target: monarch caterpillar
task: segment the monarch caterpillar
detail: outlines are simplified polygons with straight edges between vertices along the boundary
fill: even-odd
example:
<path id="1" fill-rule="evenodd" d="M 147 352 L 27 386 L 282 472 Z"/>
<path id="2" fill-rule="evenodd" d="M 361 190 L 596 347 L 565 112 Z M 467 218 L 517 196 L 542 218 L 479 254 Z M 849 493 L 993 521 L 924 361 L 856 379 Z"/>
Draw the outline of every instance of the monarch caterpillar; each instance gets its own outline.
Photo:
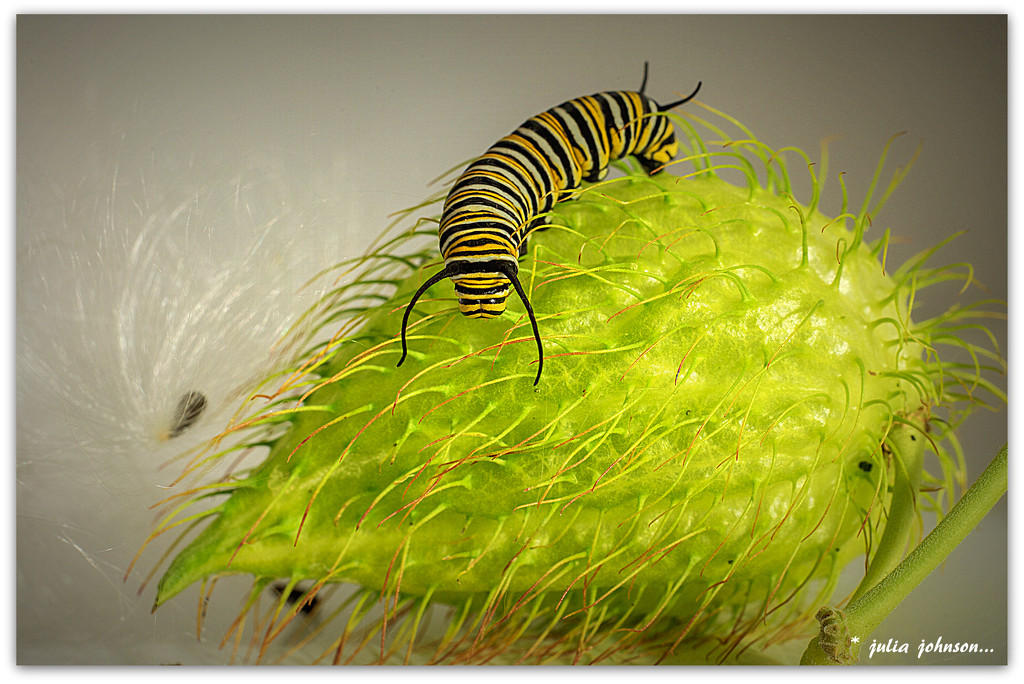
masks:
<path id="1" fill-rule="evenodd" d="M 649 174 L 654 174 L 674 157 L 678 150 L 671 121 L 658 115 L 692 99 L 700 89 L 701 82 L 689 96 L 664 106 L 644 95 L 648 65 L 645 61 L 643 78 L 639 91 L 609 91 L 570 100 L 533 117 L 493 145 L 483 156 L 472 162 L 454 184 L 446 198 L 439 223 L 440 252 L 446 264 L 417 290 L 404 312 L 401 333 L 403 352 L 397 366 L 401 366 L 408 353 L 406 337 L 408 319 L 417 301 L 426 290 L 444 278 L 452 279 L 462 315 L 478 318 L 494 318 L 504 313 L 511 283 L 526 307 L 538 349 L 538 370 L 534 385 L 538 385 L 543 366 L 543 348 L 534 311 L 518 278 L 518 258 L 525 253 L 528 234 L 544 225 L 543 217 L 558 201 L 569 198 L 582 181 L 597 182 L 607 175 L 609 162 L 632 154 Z"/>

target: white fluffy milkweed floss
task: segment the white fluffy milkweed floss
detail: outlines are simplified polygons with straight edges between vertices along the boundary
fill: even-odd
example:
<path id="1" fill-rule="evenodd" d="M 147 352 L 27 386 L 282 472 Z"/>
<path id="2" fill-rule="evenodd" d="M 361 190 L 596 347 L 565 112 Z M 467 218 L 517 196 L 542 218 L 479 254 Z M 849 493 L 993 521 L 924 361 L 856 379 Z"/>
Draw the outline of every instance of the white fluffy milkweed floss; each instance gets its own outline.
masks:
<path id="1" fill-rule="evenodd" d="M 46 420 L 22 423 L 28 432 L 58 448 L 125 456 L 156 450 L 183 431 L 179 404 L 191 393 L 205 396 L 206 405 L 192 431 L 246 395 L 254 381 L 286 361 L 295 348 L 278 344 L 330 281 L 308 283 L 309 276 L 330 265 L 333 258 L 316 229 L 319 208 L 310 198 L 304 206 L 268 172 L 246 168 L 231 175 L 182 181 L 181 186 L 156 186 L 142 174 L 130 179 L 114 172 L 105 195 L 88 186 L 53 190 L 54 203 L 30 200 L 20 213 L 18 361 L 23 388 L 19 401 L 25 409 L 42 402 Z M 300 329 L 291 336 L 296 342 L 303 337 Z M 181 441 L 168 447 L 180 452 Z"/>
<path id="2" fill-rule="evenodd" d="M 160 487 L 176 477 L 181 469 L 159 467 L 218 432 L 259 381 L 286 363 L 310 341 L 301 316 L 334 282 L 334 273 L 309 281 L 337 261 L 345 231 L 336 208 L 301 184 L 279 163 L 249 158 L 228 163 L 191 160 L 178 167 L 119 149 L 114 162 L 91 164 L 96 173 L 72 185 L 52 183 L 45 174 L 21 170 L 18 213 L 17 312 L 19 639 L 40 652 L 19 651 L 19 662 L 61 663 L 162 662 L 180 658 L 157 639 L 138 639 L 153 630 L 148 599 L 134 596 L 140 576 L 125 586 L 123 574 L 153 522 L 143 511 L 164 496 Z M 101 654 L 88 642 L 77 648 L 83 629 L 104 634 L 110 654 Z M 183 625 L 195 621 L 191 614 L 181 616 Z M 159 618 L 165 627 L 174 616 Z"/>

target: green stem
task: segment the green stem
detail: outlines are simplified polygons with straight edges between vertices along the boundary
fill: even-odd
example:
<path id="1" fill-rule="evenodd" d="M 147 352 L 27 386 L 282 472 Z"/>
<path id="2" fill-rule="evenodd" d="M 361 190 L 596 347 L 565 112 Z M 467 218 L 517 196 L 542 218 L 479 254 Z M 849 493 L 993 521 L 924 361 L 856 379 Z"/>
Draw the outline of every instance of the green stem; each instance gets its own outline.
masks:
<path id="1" fill-rule="evenodd" d="M 894 455 L 893 462 L 896 468 L 893 495 L 884 532 L 876 552 L 861 582 L 850 600 L 854 602 L 862 596 L 895 568 L 904 556 L 917 512 L 917 494 L 923 471 L 924 447 L 926 441 L 919 427 L 911 423 L 899 423 L 893 427 L 887 442 Z"/>
<path id="2" fill-rule="evenodd" d="M 861 645 L 889 614 L 937 567 L 941 564 L 1007 491 L 1008 483 L 1007 467 L 1008 449 L 1005 444 L 992 462 L 950 512 L 901 563 L 861 597 L 852 601 L 845 612 L 845 624 L 849 635 L 859 638 L 859 643 L 852 644 L 845 658 L 831 658 L 824 653 L 816 637 L 810 642 L 801 659 L 801 664 L 836 664 L 840 662 L 856 662 Z"/>

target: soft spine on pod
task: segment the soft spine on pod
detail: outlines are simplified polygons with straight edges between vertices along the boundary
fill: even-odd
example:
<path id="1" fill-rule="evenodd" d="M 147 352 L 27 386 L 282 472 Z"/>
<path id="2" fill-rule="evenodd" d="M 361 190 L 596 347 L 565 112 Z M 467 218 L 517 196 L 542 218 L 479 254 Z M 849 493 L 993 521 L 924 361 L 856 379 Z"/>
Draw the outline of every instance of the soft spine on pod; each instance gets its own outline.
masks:
<path id="1" fill-rule="evenodd" d="M 532 330 L 519 303 L 493 322 L 460 317 L 449 281 L 426 292 L 409 327 L 410 358 L 398 369 L 400 316 L 412 292 L 441 264 L 420 221 L 353 262 L 315 314 L 336 335 L 292 372 L 269 401 L 261 394 L 224 434 L 250 431 L 249 443 L 271 447 L 261 466 L 177 497 L 186 499 L 153 533 L 208 522 L 171 563 L 158 585 L 157 606 L 198 580 L 229 574 L 249 574 L 256 578 L 242 616 L 253 610 L 258 657 L 302 609 L 337 582 L 358 585 L 320 657 L 339 662 L 668 662 L 702 643 L 712 645 L 714 660 L 799 634 L 834 589 L 841 569 L 857 556 L 872 553 L 901 456 L 885 438 L 897 423 L 925 432 L 943 470 L 935 482 L 954 493 L 958 447 L 951 431 L 974 401 L 961 387 L 994 389 L 981 376 L 985 366 L 944 364 L 933 349 L 970 309 L 919 325 L 909 320 L 908 303 L 927 280 L 926 254 L 887 276 L 881 262 L 888 236 L 868 244 L 863 232 L 906 170 L 898 172 L 880 201 L 830 220 L 817 210 L 824 160 L 808 205 L 794 201 L 784 159 L 748 134 L 712 154 L 691 121 L 721 133 L 715 126 L 691 116 L 674 118 L 690 146 L 683 159 L 652 178 L 624 164 L 625 177 L 588 186 L 550 215 L 551 229 L 533 236 L 519 273 L 534 306 L 546 350 L 545 379 L 534 389 Z M 235 452 L 214 443 L 190 466 L 197 472 Z M 288 586 L 265 614 L 257 608 L 265 587 L 284 577 Z M 441 631 L 421 632 L 429 608 L 452 608 Z M 735 186 L 715 174 L 724 165 L 746 173 L 747 186 Z M 194 513 L 187 499 L 208 501 L 212 492 L 228 496 Z M 292 605 L 285 599 L 302 583 L 303 599 Z M 976 359 L 997 357 L 966 342 Z M 941 406 L 945 420 L 929 420 Z"/>

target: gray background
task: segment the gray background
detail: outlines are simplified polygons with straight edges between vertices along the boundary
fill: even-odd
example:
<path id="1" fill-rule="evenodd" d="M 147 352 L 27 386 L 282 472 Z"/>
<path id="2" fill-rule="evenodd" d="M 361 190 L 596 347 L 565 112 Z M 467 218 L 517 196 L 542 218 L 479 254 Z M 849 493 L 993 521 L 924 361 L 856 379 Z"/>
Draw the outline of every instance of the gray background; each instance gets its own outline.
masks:
<path id="1" fill-rule="evenodd" d="M 973 289 L 961 299 L 1007 298 L 1007 21 L 1005 16 L 672 16 L 521 16 L 147 17 L 21 16 L 17 23 L 17 160 L 20 201 L 42 181 L 70 187 L 101 165 L 187 164 L 198 173 L 217 173 L 217 160 L 256 151 L 283 173 L 346 207 L 335 234 L 308 234 L 312 251 L 320 240 L 341 240 L 342 250 L 356 256 L 390 214 L 427 196 L 427 183 L 443 171 L 480 152 L 527 117 L 573 96 L 638 86 L 644 59 L 652 64 L 647 93 L 664 102 L 704 81 L 700 99 L 740 119 L 771 146 L 800 146 L 816 159 L 821 139 L 832 136 L 830 169 L 844 172 L 851 198 L 862 198 L 884 142 L 895 132 L 909 131 L 892 149 L 889 170 L 910 158 L 919 139 L 925 150 L 878 222 L 904 239 L 889 252 L 891 265 L 957 231 L 970 230 L 936 261 L 970 261 L 989 292 Z M 152 587 L 140 598 L 120 577 L 149 524 L 144 507 L 162 496 L 139 463 L 91 464 L 135 473 L 130 496 L 111 502 L 108 489 L 84 485 L 70 474 L 74 453 L 54 454 L 22 433 L 22 426 L 54 418 L 20 411 L 18 451 L 17 655 L 20 663 L 220 663 L 228 656 L 216 646 L 236 604 L 226 593 L 223 616 L 212 606 L 207 638 L 195 641 L 195 593 L 188 593 L 151 616 Z M 995 652 L 966 659 L 946 656 L 920 662 L 972 664 L 1007 662 L 1006 501 L 873 636 L 910 643 L 911 655 L 875 656 L 872 664 L 915 664 L 920 639 L 977 642 Z M 1007 436 L 1006 412 L 977 414 L 961 432 L 972 482 Z M 44 236 L 45 224 L 18 222 L 18 247 Z M 65 520 L 56 501 L 79 497 L 75 520 Z M 833 179 L 822 209 L 838 210 L 838 185 Z M 989 321 L 1005 353 L 1006 323 Z M 921 320 L 940 309 L 923 300 L 914 316 Z M 933 291 L 940 302 L 957 295 L 953 287 Z"/>

